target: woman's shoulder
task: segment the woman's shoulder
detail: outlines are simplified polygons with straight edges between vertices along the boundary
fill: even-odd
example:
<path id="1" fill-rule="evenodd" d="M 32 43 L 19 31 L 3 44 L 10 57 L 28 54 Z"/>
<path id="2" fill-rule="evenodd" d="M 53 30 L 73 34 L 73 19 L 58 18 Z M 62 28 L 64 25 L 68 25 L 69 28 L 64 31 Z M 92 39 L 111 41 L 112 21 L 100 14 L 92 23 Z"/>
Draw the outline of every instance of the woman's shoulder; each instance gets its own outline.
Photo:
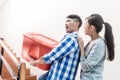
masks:
<path id="1" fill-rule="evenodd" d="M 105 45 L 105 40 L 103 38 L 99 38 L 95 40 L 95 44 L 100 45 Z"/>

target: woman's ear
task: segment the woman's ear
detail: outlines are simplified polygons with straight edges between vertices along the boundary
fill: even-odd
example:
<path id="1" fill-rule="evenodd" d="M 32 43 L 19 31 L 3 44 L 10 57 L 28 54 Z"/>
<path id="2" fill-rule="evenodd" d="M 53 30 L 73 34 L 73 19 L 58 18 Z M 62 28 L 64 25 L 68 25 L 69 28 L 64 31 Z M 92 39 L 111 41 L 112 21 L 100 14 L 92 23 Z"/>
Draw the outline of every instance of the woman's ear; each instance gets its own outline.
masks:
<path id="1" fill-rule="evenodd" d="M 93 25 L 91 25 L 91 30 L 94 31 L 95 31 L 95 26 Z"/>

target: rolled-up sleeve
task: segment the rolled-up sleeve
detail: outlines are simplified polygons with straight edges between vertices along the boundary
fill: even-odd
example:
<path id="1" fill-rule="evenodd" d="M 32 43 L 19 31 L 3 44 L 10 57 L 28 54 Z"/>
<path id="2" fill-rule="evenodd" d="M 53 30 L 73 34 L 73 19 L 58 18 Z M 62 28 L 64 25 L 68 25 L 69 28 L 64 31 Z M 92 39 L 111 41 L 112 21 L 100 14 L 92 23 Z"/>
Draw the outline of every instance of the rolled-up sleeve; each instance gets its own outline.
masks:
<path id="1" fill-rule="evenodd" d="M 62 40 L 57 47 L 50 51 L 48 54 L 44 55 L 44 57 L 43 57 L 45 62 L 50 64 L 54 61 L 56 61 L 67 55 L 71 52 L 75 50 L 75 46 L 74 48 L 75 44 L 75 42 L 72 38 L 69 38 Z"/>

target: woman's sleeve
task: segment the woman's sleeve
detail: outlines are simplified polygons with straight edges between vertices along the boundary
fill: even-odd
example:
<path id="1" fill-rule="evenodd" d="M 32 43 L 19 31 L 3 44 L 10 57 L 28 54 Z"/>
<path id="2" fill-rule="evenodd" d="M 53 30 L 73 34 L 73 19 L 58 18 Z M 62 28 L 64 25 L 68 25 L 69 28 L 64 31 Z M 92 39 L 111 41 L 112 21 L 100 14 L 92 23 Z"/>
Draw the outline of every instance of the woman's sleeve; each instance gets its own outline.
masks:
<path id="1" fill-rule="evenodd" d="M 104 59 L 105 55 L 105 47 L 104 43 L 96 42 L 90 51 L 89 55 L 87 57 L 83 56 L 81 56 L 81 60 L 80 64 L 81 62 L 81 67 L 82 71 L 89 71 L 90 70 L 96 65 L 100 62 L 100 60 Z"/>

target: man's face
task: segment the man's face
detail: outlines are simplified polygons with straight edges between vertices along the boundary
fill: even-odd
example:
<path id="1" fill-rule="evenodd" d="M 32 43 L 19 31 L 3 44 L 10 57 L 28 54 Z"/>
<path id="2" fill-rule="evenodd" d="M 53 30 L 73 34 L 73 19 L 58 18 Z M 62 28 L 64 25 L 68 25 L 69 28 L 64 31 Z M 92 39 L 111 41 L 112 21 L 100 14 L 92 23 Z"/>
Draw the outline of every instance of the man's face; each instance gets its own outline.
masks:
<path id="1" fill-rule="evenodd" d="M 69 18 L 68 17 L 65 23 L 66 33 L 70 33 L 76 31 L 76 23 L 73 19 Z"/>

